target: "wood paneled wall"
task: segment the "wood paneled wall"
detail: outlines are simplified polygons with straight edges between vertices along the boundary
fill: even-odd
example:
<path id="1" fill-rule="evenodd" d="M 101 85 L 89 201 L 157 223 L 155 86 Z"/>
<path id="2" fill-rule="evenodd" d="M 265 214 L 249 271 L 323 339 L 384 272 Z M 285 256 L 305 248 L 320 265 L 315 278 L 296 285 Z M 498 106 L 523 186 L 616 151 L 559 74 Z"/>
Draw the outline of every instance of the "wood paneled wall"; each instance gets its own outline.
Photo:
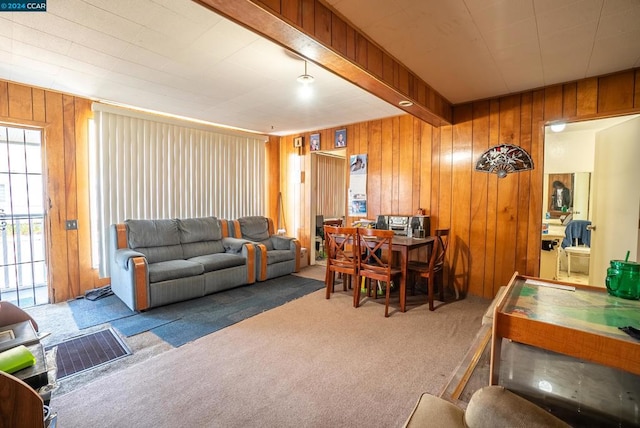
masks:
<path id="1" fill-rule="evenodd" d="M 543 170 L 544 124 L 556 120 L 582 120 L 631 113 L 640 111 L 640 70 L 629 71 L 558 85 L 524 93 L 455 106 L 453 112 L 453 125 L 437 128 L 408 115 L 355 124 L 347 126 L 347 155 L 368 153 L 368 219 L 387 213 L 411 214 L 423 207 L 431 217 L 431 228 L 451 228 L 452 241 L 448 257 L 449 266 L 448 281 L 462 291 L 489 298 L 494 296 L 500 286 L 506 284 L 514 271 L 529 275 L 537 275 L 539 271 Z M 532 156 L 535 167 L 534 171 L 512 174 L 501 180 L 496 175 L 474 171 L 475 162 L 487 148 L 502 143 L 512 143 L 525 148 Z M 299 234 L 303 246 L 310 246 L 309 207 L 310 183 L 304 183 L 301 197 L 305 206 L 299 210 L 304 231 Z M 286 173 L 291 154 L 298 153 L 293 147 L 293 136 L 282 138 L 280 144 L 281 186 L 288 186 Z M 332 148 L 335 128 L 321 130 L 321 149 Z M 308 134 L 304 134 L 305 146 L 300 152 L 303 168 L 309 168 Z M 295 210 L 285 203 L 288 218 Z"/>
<path id="2" fill-rule="evenodd" d="M 505 284 L 515 269 L 524 274 L 537 275 L 539 267 L 542 188 L 544 123 L 560 119 L 579 120 L 640 112 L 640 70 L 629 71 L 582 80 L 514 95 L 454 107 L 453 125 L 438 128 L 409 115 L 347 125 L 347 154 L 368 153 L 368 217 L 372 218 L 381 213 L 413 213 L 420 207 L 432 216 L 432 228 L 451 227 L 453 236 L 449 259 L 450 273 L 447 278 L 460 289 L 479 296 L 492 297 L 500 286 Z M 44 130 L 44 167 L 46 183 L 48 275 L 52 290 L 52 301 L 60 302 L 82 294 L 87 290 L 105 284 L 91 267 L 90 250 L 87 126 L 92 113 L 90 100 L 0 80 L 0 123 L 38 127 Z M 308 173 L 310 169 L 309 134 L 304 134 L 305 144 L 301 150 L 293 147 L 293 136 L 271 138 L 267 144 L 268 178 L 268 216 L 277 219 L 277 193 L 291 193 L 289 172 L 294 159 L 300 163 L 298 207 L 285 198 L 283 202 L 287 233 L 299 235 L 305 247 L 310 245 L 310 204 L 312 191 Z M 473 170 L 475 161 L 484 150 L 499 143 L 514 143 L 528 149 L 536 165 L 533 171 L 510 175 L 503 179 Z M 335 128 L 321 130 L 321 149 L 332 148 Z M 78 231 L 65 231 L 66 219 L 78 219 Z M 292 230 L 293 213 L 298 213 L 298 230 Z"/>
<path id="3" fill-rule="evenodd" d="M 91 269 L 88 178 L 88 146 L 87 142 L 88 120 L 92 116 L 90 100 L 4 81 L 0 81 L 0 122 L 10 125 L 41 128 L 43 132 L 43 167 L 45 183 L 45 225 L 48 280 L 50 287 L 50 301 L 59 302 L 80 295 L 99 284 L 96 272 Z M 67 219 L 78 219 L 78 230 L 66 230 L 65 223 Z"/>

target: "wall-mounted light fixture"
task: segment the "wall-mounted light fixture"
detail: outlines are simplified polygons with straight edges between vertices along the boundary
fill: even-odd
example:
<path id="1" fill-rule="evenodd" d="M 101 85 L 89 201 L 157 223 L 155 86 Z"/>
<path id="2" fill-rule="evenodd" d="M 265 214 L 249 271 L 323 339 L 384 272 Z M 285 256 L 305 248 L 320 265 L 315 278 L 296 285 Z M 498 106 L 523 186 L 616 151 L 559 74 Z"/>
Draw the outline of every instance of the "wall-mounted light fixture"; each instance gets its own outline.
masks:
<path id="1" fill-rule="evenodd" d="M 478 160 L 475 166 L 475 170 L 485 172 L 497 174 L 498 178 L 503 178 L 510 173 L 530 170 L 534 168 L 533 162 L 529 154 L 522 148 L 514 145 L 506 144 L 502 144 L 493 147 L 484 152 Z"/>
<path id="2" fill-rule="evenodd" d="M 566 127 L 566 123 L 562 122 L 558 122 L 551 124 L 551 126 L 550 127 L 552 131 L 558 133 L 558 132 L 562 132 L 565 128 Z"/>

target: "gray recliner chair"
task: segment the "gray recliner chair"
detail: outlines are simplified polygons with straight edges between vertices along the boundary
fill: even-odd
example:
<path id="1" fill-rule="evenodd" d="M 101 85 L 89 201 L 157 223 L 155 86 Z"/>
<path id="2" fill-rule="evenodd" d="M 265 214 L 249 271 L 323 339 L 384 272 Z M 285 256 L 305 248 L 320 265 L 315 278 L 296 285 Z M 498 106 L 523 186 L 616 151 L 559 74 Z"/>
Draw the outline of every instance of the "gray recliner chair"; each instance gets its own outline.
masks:
<path id="1" fill-rule="evenodd" d="M 300 242 L 294 238 L 274 234 L 274 226 L 271 219 L 263 216 L 247 216 L 234 221 L 230 229 L 233 229 L 233 236 L 255 242 L 256 248 L 256 280 L 262 281 L 299 271 L 300 255 L 301 249 Z"/>

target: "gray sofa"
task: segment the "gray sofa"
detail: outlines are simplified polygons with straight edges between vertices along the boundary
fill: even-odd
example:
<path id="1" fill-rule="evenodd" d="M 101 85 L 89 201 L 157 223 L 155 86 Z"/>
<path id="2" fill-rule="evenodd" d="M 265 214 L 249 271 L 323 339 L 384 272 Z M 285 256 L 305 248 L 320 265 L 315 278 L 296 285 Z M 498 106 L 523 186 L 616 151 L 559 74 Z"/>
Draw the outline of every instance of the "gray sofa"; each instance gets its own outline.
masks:
<path id="1" fill-rule="evenodd" d="M 255 243 L 256 251 L 256 277 L 258 281 L 262 281 L 300 271 L 300 255 L 301 249 L 300 242 L 294 238 L 274 234 L 274 227 L 271 219 L 261 216 L 246 216 L 232 222 L 229 228 L 229 234 L 235 237 L 249 240 Z"/>
<path id="2" fill-rule="evenodd" d="M 255 282 L 256 246 L 245 240 L 224 236 L 222 224 L 215 216 L 204 218 L 155 220 L 127 220 L 124 224 L 112 225 L 110 233 L 111 257 L 110 263 L 111 289 L 130 309 L 139 311 L 163 305 L 206 295 L 227 289 Z"/>

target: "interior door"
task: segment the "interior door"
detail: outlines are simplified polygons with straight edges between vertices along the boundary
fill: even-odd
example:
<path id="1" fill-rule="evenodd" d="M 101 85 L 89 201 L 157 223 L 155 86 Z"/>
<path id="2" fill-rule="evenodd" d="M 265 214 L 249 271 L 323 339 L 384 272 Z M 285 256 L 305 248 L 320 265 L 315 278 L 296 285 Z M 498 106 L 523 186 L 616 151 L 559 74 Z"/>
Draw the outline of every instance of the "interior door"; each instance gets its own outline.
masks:
<path id="1" fill-rule="evenodd" d="M 629 260 L 638 261 L 638 240 L 640 209 L 640 169 L 637 164 L 640 159 L 640 118 L 636 118 L 596 133 L 594 172 L 593 174 L 594 194 L 592 224 L 595 228 L 591 235 L 590 285 L 604 286 L 607 269 L 612 259 L 620 260 L 625 258 L 626 252 L 630 252 Z"/>

